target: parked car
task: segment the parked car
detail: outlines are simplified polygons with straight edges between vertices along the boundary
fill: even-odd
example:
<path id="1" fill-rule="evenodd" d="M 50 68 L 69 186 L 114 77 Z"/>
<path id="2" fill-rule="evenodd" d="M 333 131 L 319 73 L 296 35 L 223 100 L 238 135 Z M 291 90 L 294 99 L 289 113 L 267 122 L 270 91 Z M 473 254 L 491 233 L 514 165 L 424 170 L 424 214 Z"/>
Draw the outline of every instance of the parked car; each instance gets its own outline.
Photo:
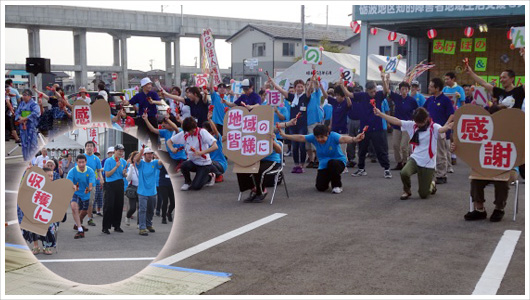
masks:
<path id="1" fill-rule="evenodd" d="M 116 116 L 117 111 L 122 107 L 121 103 L 123 98 L 125 94 L 121 92 L 110 92 L 108 98 L 109 105 L 111 109 L 111 113 Z M 127 115 L 134 117 L 136 114 L 132 105 L 129 105 L 124 107 L 126 111 Z M 73 104 L 79 96 L 78 92 L 67 96 L 67 98 L 70 104 Z M 91 104 L 95 102 L 96 96 L 98 95 L 98 91 L 89 91 L 87 92 L 91 99 Z"/>

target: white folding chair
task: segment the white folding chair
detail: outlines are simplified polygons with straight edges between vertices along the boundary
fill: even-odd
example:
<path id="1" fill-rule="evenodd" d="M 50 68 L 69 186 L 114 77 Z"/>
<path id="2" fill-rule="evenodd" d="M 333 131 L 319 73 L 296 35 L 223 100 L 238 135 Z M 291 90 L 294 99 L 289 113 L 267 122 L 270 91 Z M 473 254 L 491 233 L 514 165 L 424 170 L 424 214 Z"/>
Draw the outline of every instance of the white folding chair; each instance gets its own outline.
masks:
<path id="1" fill-rule="evenodd" d="M 288 190 L 287 188 L 285 176 L 283 172 L 284 160 L 284 152 L 283 145 L 285 145 L 281 142 L 279 142 L 281 145 L 282 150 L 281 151 L 281 159 L 280 168 L 273 170 L 270 171 L 265 173 L 265 176 L 272 175 L 274 175 L 274 186 L 273 193 L 271 199 L 270 204 L 272 204 L 274 200 L 275 194 L 277 188 L 279 176 L 280 176 L 281 174 L 283 183 L 286 193 L 288 199 L 289 197 Z M 238 197 L 238 201 L 240 201 L 241 200 L 242 192 L 240 192 Z"/>
<path id="2" fill-rule="evenodd" d="M 515 223 L 516 219 L 516 216 L 518 212 L 518 197 L 519 185 L 519 181 L 517 178 L 514 182 L 515 186 L 514 204 L 513 213 L 513 220 Z M 470 195 L 469 210 L 470 212 L 474 210 L 473 201 L 472 202 L 472 198 Z"/>

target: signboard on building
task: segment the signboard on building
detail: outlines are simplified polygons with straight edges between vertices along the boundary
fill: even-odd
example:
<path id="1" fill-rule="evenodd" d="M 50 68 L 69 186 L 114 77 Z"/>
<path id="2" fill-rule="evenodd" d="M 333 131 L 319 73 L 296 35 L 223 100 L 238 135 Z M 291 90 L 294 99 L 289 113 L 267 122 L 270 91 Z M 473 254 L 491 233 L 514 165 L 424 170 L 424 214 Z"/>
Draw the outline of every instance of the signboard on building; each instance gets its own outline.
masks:
<path id="1" fill-rule="evenodd" d="M 352 19 L 360 21 L 393 21 L 427 19 L 447 19 L 468 17 L 472 18 L 494 16 L 504 16 L 508 18 L 513 15 L 525 15 L 525 10 L 524 5 L 354 5 L 354 15 Z"/>

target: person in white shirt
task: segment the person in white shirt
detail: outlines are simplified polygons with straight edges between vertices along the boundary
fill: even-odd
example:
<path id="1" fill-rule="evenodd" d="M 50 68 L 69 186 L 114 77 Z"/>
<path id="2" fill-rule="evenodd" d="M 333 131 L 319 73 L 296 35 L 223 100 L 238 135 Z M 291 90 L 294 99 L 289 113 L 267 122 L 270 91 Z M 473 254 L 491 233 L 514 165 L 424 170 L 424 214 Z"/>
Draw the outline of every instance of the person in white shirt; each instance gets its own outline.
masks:
<path id="1" fill-rule="evenodd" d="M 167 141 L 167 145 L 174 154 L 180 150 L 172 146 L 174 144 L 183 144 L 189 159 L 181 164 L 181 171 L 185 180 L 184 184 L 180 189 L 184 191 L 191 189 L 194 190 L 200 190 L 205 184 L 210 183 L 209 185 L 215 182 L 215 174 L 210 172 L 212 162 L 209 153 L 218 149 L 216 140 L 207 130 L 199 128 L 193 117 L 189 117 L 183 120 L 182 127 L 183 131 L 173 136 Z M 195 179 L 191 180 L 190 172 L 196 172 Z"/>
<path id="2" fill-rule="evenodd" d="M 33 162 L 32 163 L 32 164 L 37 166 L 40 168 L 46 167 L 45 166 L 46 162 L 51 159 L 47 156 L 47 149 L 45 148 L 44 147 L 41 151 L 41 155 L 37 156 Z"/>
<path id="3" fill-rule="evenodd" d="M 91 104 L 91 100 L 90 96 L 87 91 L 85 87 L 80 87 L 79 90 L 79 97 L 75 100 L 82 100 L 89 105 Z"/>
<path id="4" fill-rule="evenodd" d="M 98 85 L 98 95 L 104 96 L 103 97 L 108 103 L 108 95 L 106 90 L 105 89 L 105 84 L 104 82 L 100 82 Z"/>
<path id="5" fill-rule="evenodd" d="M 138 179 L 139 173 L 137 167 L 132 162 L 138 151 L 133 151 L 129 156 L 127 161 L 128 165 L 128 171 L 126 179 L 129 184 L 127 189 L 132 189 L 137 190 L 139 183 Z M 129 208 L 126 214 L 126 225 L 130 227 L 130 222 L 131 218 L 137 209 L 138 203 L 138 197 L 137 193 L 131 193 L 126 191 L 126 195 L 129 200 Z M 128 188 L 132 186 L 133 188 Z M 135 194 L 135 198 L 134 195 L 132 195 Z"/>
<path id="6" fill-rule="evenodd" d="M 406 121 L 384 114 L 378 109 L 374 107 L 374 114 L 384 119 L 392 125 L 400 126 L 402 131 L 406 131 L 411 138 L 410 143 L 413 149 L 409 159 L 401 171 L 401 177 L 404 191 L 400 198 L 402 200 L 407 200 L 411 195 L 411 176 L 416 173 L 418 174 L 418 181 L 420 198 L 425 199 L 431 194 L 435 194 L 436 190 L 435 182 L 432 180 L 435 173 L 436 161 L 437 143 L 439 134 L 444 133 L 451 129 L 453 125 L 452 121 L 448 122 L 443 126 L 437 124 L 432 121 L 426 109 L 422 107 L 415 109 L 413 116 L 413 121 Z"/>

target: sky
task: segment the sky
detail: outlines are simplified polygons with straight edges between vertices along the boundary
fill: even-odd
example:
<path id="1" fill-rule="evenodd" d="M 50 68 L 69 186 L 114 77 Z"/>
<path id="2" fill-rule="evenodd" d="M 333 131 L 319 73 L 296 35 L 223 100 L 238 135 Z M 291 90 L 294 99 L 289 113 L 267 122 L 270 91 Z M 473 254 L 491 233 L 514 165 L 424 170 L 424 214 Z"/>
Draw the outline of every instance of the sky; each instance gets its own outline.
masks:
<path id="1" fill-rule="evenodd" d="M 315 2 L 308 1 L 298 2 L 274 1 L 144 1 L 54 1 L 37 2 L 33 1 L 32 5 L 62 5 L 159 12 L 163 9 L 163 13 L 181 13 L 181 4 L 184 14 L 227 17 L 246 18 L 253 20 L 267 20 L 297 22 L 301 22 L 301 4 L 305 5 L 305 16 L 306 24 L 326 24 L 326 3 L 328 7 L 328 19 L 330 25 L 337 25 L 348 26 L 351 20 L 352 2 L 341 1 Z M 146 71 L 151 69 L 150 62 L 152 58 L 152 69 L 165 69 L 165 51 L 164 44 L 159 38 L 134 36 L 128 39 L 128 68 Z M 50 58 L 52 64 L 74 65 L 73 40 L 73 33 L 68 31 L 57 31 L 41 30 L 40 36 L 41 44 L 41 57 Z M 87 65 L 99 65 L 110 66 L 113 62 L 112 36 L 104 33 L 87 32 Z M 25 63 L 25 58 L 29 56 L 27 33 L 26 29 L 5 28 L 6 47 L 5 52 L 5 63 Z M 199 58 L 199 40 L 195 38 L 181 38 L 181 65 L 195 66 L 195 57 Z M 231 46 L 223 40 L 216 40 L 216 49 L 221 68 L 228 68 L 231 64 L 230 58 Z M 16 5 L 25 4 L 25 1 L 2 1 L 2 5 Z M 213 32 L 215 38 L 215 28 L 211 28 Z"/>

